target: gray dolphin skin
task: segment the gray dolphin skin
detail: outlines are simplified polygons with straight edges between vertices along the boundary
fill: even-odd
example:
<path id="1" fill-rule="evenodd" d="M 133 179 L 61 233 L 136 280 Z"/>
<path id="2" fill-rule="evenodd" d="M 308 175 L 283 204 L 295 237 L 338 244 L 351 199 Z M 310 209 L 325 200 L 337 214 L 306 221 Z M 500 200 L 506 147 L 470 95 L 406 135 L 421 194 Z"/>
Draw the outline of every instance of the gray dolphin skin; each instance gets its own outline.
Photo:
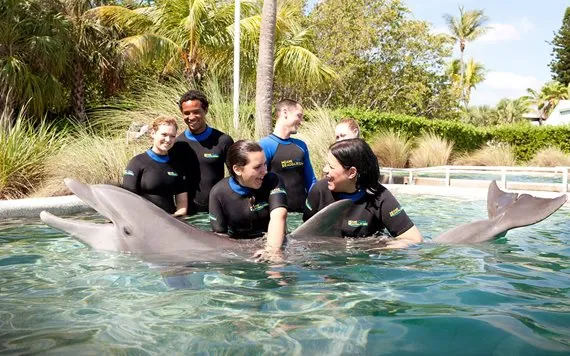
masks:
<path id="1" fill-rule="evenodd" d="M 234 258 L 250 258 L 255 250 L 264 246 L 262 239 L 244 240 L 232 239 L 226 236 L 202 230 L 175 218 L 145 199 L 124 189 L 110 185 L 88 185 L 68 178 L 63 181 L 73 193 L 103 216 L 109 219 L 111 223 L 94 223 L 80 220 L 64 219 L 42 210 L 39 217 L 45 224 L 67 233 L 91 247 L 98 250 L 127 252 L 135 255 L 144 256 L 145 260 L 158 263 L 171 262 L 211 262 Z M 297 229 L 290 235 L 295 235 L 298 231 L 324 231 L 353 204 L 347 200 L 329 205 Z"/>
<path id="2" fill-rule="evenodd" d="M 488 215 L 489 219 L 474 222 L 462 225 L 448 231 L 432 240 L 437 243 L 458 244 L 478 243 L 491 240 L 497 237 L 502 236 L 511 229 L 531 225 L 541 221 L 545 219 L 560 208 L 568 200 L 565 194 L 555 198 L 539 198 L 527 194 L 509 193 L 500 190 L 495 181 L 492 181 L 488 189 L 487 204 Z"/>
<path id="3" fill-rule="evenodd" d="M 119 251 L 141 256 L 147 261 L 160 263 L 165 262 L 212 262 L 235 258 L 250 258 L 255 250 L 262 247 L 264 242 L 259 239 L 251 240 L 238 240 L 202 230 L 175 218 L 142 197 L 121 188 L 109 185 L 87 185 L 68 178 L 65 182 L 72 192 L 102 215 L 112 222 L 103 224 L 84 221 L 59 218 L 45 211 L 41 211 L 40 218 L 45 224 L 67 233 L 97 250 Z M 566 195 L 551 199 L 538 198 L 526 194 L 508 193 L 501 191 L 493 180 L 489 188 L 487 204 L 489 219 L 461 225 L 433 239 L 435 243 L 458 244 L 476 243 L 490 240 L 514 228 L 533 224 L 546 218 L 560 208 L 566 201 Z M 326 207 L 296 229 L 289 235 L 294 241 L 318 243 L 322 246 L 341 246 L 344 239 L 332 238 L 341 236 L 341 227 L 342 217 L 352 204 L 351 200 L 341 200 Z"/>

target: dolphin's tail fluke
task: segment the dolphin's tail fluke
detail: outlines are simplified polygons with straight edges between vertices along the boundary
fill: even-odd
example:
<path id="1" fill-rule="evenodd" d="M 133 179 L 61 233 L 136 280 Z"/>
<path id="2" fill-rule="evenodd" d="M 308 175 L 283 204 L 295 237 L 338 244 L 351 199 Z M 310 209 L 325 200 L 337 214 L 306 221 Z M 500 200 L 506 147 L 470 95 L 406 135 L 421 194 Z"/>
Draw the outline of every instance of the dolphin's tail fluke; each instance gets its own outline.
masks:
<path id="1" fill-rule="evenodd" d="M 508 193 L 499 189 L 494 180 L 489 186 L 487 206 L 488 210 L 489 220 L 483 220 L 461 225 L 435 238 L 433 241 L 441 243 L 475 243 L 487 241 L 503 235 L 510 229 L 531 225 L 541 221 L 545 219 L 559 209 L 567 201 L 567 196 L 563 195 L 555 198 L 539 198 L 526 194 Z"/>

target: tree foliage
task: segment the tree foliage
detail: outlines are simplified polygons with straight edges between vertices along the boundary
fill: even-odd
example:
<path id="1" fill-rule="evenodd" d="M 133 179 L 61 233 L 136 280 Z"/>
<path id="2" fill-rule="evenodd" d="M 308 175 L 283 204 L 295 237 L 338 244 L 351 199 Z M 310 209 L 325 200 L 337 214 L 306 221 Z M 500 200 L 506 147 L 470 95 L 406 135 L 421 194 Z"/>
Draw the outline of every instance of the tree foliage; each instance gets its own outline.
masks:
<path id="1" fill-rule="evenodd" d="M 451 55 L 451 41 L 444 35 L 431 35 L 429 23 L 410 19 L 410 12 L 400 0 L 355 0 L 328 0 L 319 3 L 310 14 L 310 21 L 315 32 L 315 46 L 318 56 L 334 69 L 339 77 L 331 86 L 310 91 L 311 97 L 320 104 L 326 104 L 338 107 L 354 105 L 367 108 L 432 117 L 448 115 L 455 112 L 454 108 L 456 99 L 450 90 L 449 79 L 445 74 L 445 58 Z"/>
<path id="2" fill-rule="evenodd" d="M 561 83 L 566 86 L 570 85 L 570 7 L 568 7 L 565 12 L 562 25 L 559 31 L 555 35 L 551 44 L 554 46 L 552 54 L 553 58 L 549 65 L 553 74 L 553 79 Z"/>

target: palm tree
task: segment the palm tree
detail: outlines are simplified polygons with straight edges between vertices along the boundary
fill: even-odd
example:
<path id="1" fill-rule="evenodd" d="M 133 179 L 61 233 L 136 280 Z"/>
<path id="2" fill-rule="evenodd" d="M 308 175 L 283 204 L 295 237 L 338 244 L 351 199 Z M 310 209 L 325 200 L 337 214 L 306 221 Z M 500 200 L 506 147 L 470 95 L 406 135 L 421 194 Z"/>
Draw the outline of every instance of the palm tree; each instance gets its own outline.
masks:
<path id="1" fill-rule="evenodd" d="M 460 60 L 456 59 L 452 60 L 449 64 L 447 72 L 450 77 L 454 87 L 458 93 L 464 93 L 463 100 L 465 107 L 468 107 L 471 90 L 476 88 L 476 86 L 485 80 L 486 69 L 481 63 L 475 62 L 473 58 L 470 58 L 465 67 L 465 71 L 463 81 L 461 79 L 461 65 Z"/>
<path id="2" fill-rule="evenodd" d="M 273 94 L 274 60 L 275 50 L 275 37 L 277 10 L 277 0 L 264 0 L 261 18 L 261 24 L 259 40 L 259 52 L 257 69 L 256 88 L 256 137 L 262 137 L 268 135 L 271 130 L 271 105 Z"/>
<path id="3" fill-rule="evenodd" d="M 517 99 L 501 99 L 497 105 L 496 109 L 497 111 L 498 119 L 500 123 L 515 123 L 523 120 L 523 116 L 528 110 L 528 102 L 523 98 L 519 98 Z"/>
<path id="4" fill-rule="evenodd" d="M 461 65 L 460 80 L 460 88 L 464 89 L 463 84 L 465 69 L 463 57 L 467 41 L 472 41 L 484 34 L 489 29 L 484 24 L 489 20 L 484 14 L 484 10 L 473 10 L 465 11 L 461 5 L 459 8 L 459 17 L 455 17 L 449 14 L 445 14 L 444 18 L 451 33 L 451 36 L 453 40 L 459 43 L 460 52 L 461 54 L 460 61 Z M 465 97 L 462 91 L 462 100 Z"/>
<path id="5" fill-rule="evenodd" d="M 545 118 L 549 115 L 556 106 L 560 100 L 565 100 L 570 98 L 570 85 L 567 87 L 559 82 L 555 81 L 550 81 L 544 85 L 541 89 L 540 97 L 543 99 L 544 104 Z"/>

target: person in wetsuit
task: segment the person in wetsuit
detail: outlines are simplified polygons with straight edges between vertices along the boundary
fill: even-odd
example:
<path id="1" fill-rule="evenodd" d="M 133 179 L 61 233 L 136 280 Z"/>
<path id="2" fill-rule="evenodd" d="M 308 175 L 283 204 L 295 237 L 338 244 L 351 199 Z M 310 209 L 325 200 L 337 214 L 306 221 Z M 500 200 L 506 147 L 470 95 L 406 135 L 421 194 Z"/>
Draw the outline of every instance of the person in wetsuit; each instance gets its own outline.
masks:
<path id="1" fill-rule="evenodd" d="M 258 143 L 247 140 L 240 140 L 229 147 L 226 163 L 230 176 L 223 179 L 211 189 L 209 201 L 209 213 L 210 221 L 213 231 L 217 233 L 228 234 L 231 238 L 242 239 L 258 238 L 267 232 L 266 252 L 271 253 L 280 251 L 285 235 L 287 211 L 288 204 L 286 191 L 282 181 L 276 174 L 267 172 L 265 156 L 262 149 Z"/>
<path id="2" fill-rule="evenodd" d="M 346 139 L 356 138 L 360 138 L 360 128 L 358 124 L 355 119 L 351 118 L 342 118 L 335 127 L 335 140 L 338 141 Z"/>
<path id="3" fill-rule="evenodd" d="M 423 241 L 422 235 L 393 195 L 383 186 L 379 182 L 379 165 L 376 157 L 367 143 L 361 139 L 354 138 L 336 142 L 330 147 L 325 168 L 326 177 L 317 182 L 309 194 L 305 206 L 303 220 L 307 220 L 329 204 L 342 199 L 351 199 L 354 204 L 343 217 L 342 228 L 342 235 L 346 237 L 364 237 L 382 234 L 384 229 L 388 230 L 389 234 L 395 238 L 387 243 L 387 248 L 403 248 Z"/>
<path id="4" fill-rule="evenodd" d="M 263 149 L 267 160 L 268 171 L 276 173 L 283 179 L 288 196 L 289 211 L 298 212 L 302 212 L 305 200 L 310 189 L 316 182 L 316 178 L 309 157 L 309 151 L 306 144 L 301 139 L 291 138 L 291 134 L 296 134 L 303 118 L 303 108 L 298 102 L 289 99 L 285 99 L 278 102 L 275 108 L 276 116 L 276 123 L 273 133 L 268 136 L 261 139 L 259 143 Z"/>
<path id="5" fill-rule="evenodd" d="M 209 105 L 207 98 L 201 91 L 191 90 L 182 95 L 179 101 L 179 107 L 188 128 L 177 137 L 175 145 L 171 151 L 171 156 L 184 163 L 189 204 L 188 209 L 189 214 L 208 211 L 208 201 L 210 192 L 213 186 L 224 177 L 224 164 L 229 146 L 233 143 L 233 139 L 226 134 L 207 125 L 206 121 Z"/>
<path id="6" fill-rule="evenodd" d="M 122 187 L 145 198 L 169 213 L 177 216 L 186 214 L 187 208 L 187 196 L 182 166 L 170 157 L 168 153 L 175 141 L 178 126 L 175 118 L 164 116 L 160 116 L 153 121 L 150 133 L 153 140 L 153 146 L 145 152 L 133 157 L 128 163 L 123 175 Z"/>

